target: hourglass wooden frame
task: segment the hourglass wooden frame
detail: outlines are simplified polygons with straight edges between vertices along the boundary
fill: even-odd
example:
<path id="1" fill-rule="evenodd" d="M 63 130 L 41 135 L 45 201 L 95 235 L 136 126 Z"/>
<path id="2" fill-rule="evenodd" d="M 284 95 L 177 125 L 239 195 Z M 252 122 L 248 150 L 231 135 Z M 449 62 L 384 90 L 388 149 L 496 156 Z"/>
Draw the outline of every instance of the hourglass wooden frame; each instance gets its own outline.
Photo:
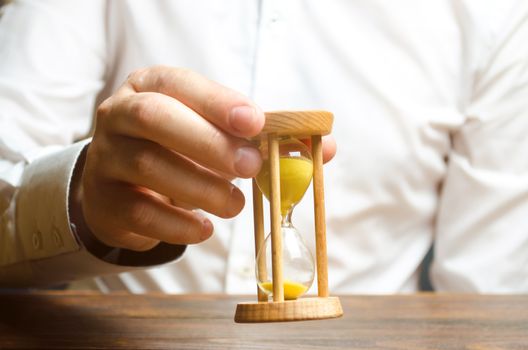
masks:
<path id="1" fill-rule="evenodd" d="M 266 113 L 266 120 L 262 132 L 253 139 L 258 140 L 267 140 L 270 166 L 270 211 L 272 280 L 273 292 L 273 301 L 268 301 L 268 296 L 257 285 L 258 301 L 239 303 L 236 308 L 235 322 L 246 323 L 312 320 L 340 317 L 343 313 L 339 298 L 329 296 L 327 264 L 326 231 L 324 199 L 322 136 L 329 134 L 332 128 L 333 114 L 326 111 L 278 111 Z M 311 139 L 311 149 L 313 161 L 313 185 L 316 257 L 316 273 L 318 288 L 318 297 L 303 297 L 296 300 L 284 300 L 282 254 L 281 211 L 279 152 L 279 138 L 289 136 L 300 139 Z M 263 197 L 258 187 L 255 179 L 253 179 L 253 204 L 255 247 L 255 257 L 264 243 Z M 259 260 L 258 265 L 259 272 L 266 268 Z"/>

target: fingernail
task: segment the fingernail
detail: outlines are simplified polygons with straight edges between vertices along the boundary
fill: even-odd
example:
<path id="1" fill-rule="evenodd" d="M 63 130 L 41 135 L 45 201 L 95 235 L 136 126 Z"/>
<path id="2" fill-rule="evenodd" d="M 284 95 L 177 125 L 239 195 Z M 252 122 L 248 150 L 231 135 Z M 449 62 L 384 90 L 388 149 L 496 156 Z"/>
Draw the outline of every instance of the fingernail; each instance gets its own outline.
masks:
<path id="1" fill-rule="evenodd" d="M 213 226 L 210 220 L 209 219 L 204 217 L 202 221 L 202 226 L 201 239 L 204 240 L 210 237 L 213 231 Z"/>
<path id="2" fill-rule="evenodd" d="M 261 166 L 262 160 L 259 152 L 256 148 L 250 147 L 241 147 L 236 151 L 235 156 L 235 160 L 234 167 L 236 171 L 240 177 L 248 178 L 256 176 Z"/>
<path id="3" fill-rule="evenodd" d="M 255 108 L 248 106 L 239 106 L 233 108 L 230 113 L 229 120 L 230 126 L 235 130 L 243 134 L 250 132 L 252 132 L 254 128 L 255 130 L 256 112 Z"/>
<path id="4" fill-rule="evenodd" d="M 233 186 L 232 185 L 230 197 L 228 201 L 226 212 L 226 216 L 229 217 L 233 217 L 239 213 L 242 209 L 244 205 L 245 201 L 244 195 L 242 193 L 237 187 Z"/>

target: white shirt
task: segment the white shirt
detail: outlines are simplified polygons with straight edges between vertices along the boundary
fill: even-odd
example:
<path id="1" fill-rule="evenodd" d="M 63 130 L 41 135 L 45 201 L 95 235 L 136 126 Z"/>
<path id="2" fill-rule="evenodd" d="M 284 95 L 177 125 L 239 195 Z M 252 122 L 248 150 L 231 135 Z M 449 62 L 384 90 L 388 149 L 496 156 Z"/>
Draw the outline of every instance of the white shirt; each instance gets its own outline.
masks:
<path id="1" fill-rule="evenodd" d="M 422 260 L 434 241 L 435 259 L 430 275 L 437 291 L 528 292 L 528 16 L 528 1 L 501 0 L 303 1 L 297 0 L 89 1 L 16 1 L 7 7 L 0 23 L 0 177 L 2 224 L 0 228 L 0 284 L 26 284 L 120 272 L 123 268 L 99 262 L 85 250 L 70 230 L 66 208 L 67 188 L 74 163 L 83 144 L 71 144 L 89 133 L 95 106 L 117 89 L 131 71 L 144 66 L 159 64 L 187 67 L 251 97 L 264 109 L 326 109 L 336 114 L 333 133 L 339 146 L 336 158 L 325 167 L 325 181 L 330 287 L 331 293 L 386 293 L 415 291 Z M 255 293 L 251 204 L 235 220 L 214 219 L 215 233 L 206 243 L 190 246 L 180 261 L 149 269 L 96 279 L 102 290 L 228 293 Z M 312 198 L 309 192 L 294 212 L 293 223 L 313 246 Z M 237 180 L 250 204 L 250 181 Z"/>

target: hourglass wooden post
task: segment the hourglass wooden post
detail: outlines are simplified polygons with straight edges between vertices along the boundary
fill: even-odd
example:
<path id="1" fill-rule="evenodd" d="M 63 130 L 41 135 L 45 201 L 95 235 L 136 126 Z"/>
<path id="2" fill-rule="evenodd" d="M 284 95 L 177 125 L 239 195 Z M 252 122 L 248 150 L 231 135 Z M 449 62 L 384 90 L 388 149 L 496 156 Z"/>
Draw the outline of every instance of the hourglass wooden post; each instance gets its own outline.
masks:
<path id="1" fill-rule="evenodd" d="M 269 165 L 269 188 L 271 240 L 271 252 L 273 300 L 269 301 L 267 296 L 257 285 L 258 301 L 238 303 L 235 315 L 235 321 L 243 323 L 254 322 L 267 322 L 313 320 L 340 317 L 343 313 L 338 297 L 330 297 L 328 289 L 326 235 L 324 200 L 322 136 L 330 134 L 334 117 L 330 112 L 322 111 L 280 111 L 266 113 L 266 120 L 263 131 L 254 139 L 263 142 L 267 142 Z M 281 187 L 279 153 L 279 138 L 289 136 L 299 139 L 311 139 L 313 170 L 314 211 L 316 251 L 316 272 L 318 287 L 318 297 L 304 297 L 294 300 L 285 300 L 284 291 L 281 222 Z M 262 194 L 253 178 L 253 198 L 255 245 L 256 256 L 263 246 L 264 242 L 264 224 Z M 258 259 L 256 268 L 260 276 L 266 276 L 266 266 L 262 259 Z"/>

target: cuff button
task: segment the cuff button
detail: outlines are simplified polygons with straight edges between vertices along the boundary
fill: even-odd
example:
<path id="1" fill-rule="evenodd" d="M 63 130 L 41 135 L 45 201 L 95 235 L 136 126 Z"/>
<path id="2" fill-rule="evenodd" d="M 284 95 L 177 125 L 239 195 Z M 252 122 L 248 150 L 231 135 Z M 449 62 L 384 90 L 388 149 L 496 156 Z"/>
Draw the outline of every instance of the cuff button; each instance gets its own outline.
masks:
<path id="1" fill-rule="evenodd" d="M 63 247 L 64 244 L 61 236 L 57 228 L 54 228 L 52 233 L 54 242 L 57 247 Z"/>
<path id="2" fill-rule="evenodd" d="M 32 244 L 34 249 L 37 250 L 41 249 L 41 244 L 42 238 L 41 240 L 42 235 L 40 231 L 38 231 L 32 235 Z"/>

